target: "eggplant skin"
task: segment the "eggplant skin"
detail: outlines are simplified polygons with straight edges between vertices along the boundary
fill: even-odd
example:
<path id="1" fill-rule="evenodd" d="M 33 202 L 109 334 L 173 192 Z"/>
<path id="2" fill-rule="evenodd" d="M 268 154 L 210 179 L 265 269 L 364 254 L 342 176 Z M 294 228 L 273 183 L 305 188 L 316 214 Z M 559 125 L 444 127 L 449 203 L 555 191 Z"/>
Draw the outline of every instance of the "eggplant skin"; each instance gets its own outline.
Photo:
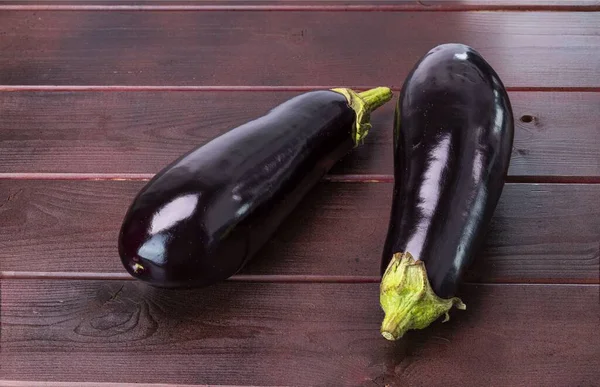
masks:
<path id="1" fill-rule="evenodd" d="M 225 279 L 236 273 L 264 244 L 301 199 L 335 163 L 355 146 L 352 133 L 355 128 L 356 113 L 349 105 L 345 96 L 335 91 L 321 90 L 301 94 L 276 107 L 265 115 L 231 130 L 186 154 L 163 169 L 135 197 L 125 216 L 119 235 L 118 248 L 123 265 L 132 276 L 159 287 L 201 287 L 210 285 Z"/>
<path id="2" fill-rule="evenodd" d="M 395 253 L 410 253 L 415 261 L 423 261 L 432 290 L 441 298 L 454 297 L 464 271 L 473 260 L 484 239 L 486 230 L 501 194 L 510 160 L 514 133 L 513 113 L 508 95 L 498 75 L 479 53 L 467 45 L 451 43 L 438 46 L 427 53 L 414 67 L 405 81 L 398 101 L 394 123 L 394 171 L 395 181 L 389 227 L 381 263 L 381 273 L 384 273 Z"/>

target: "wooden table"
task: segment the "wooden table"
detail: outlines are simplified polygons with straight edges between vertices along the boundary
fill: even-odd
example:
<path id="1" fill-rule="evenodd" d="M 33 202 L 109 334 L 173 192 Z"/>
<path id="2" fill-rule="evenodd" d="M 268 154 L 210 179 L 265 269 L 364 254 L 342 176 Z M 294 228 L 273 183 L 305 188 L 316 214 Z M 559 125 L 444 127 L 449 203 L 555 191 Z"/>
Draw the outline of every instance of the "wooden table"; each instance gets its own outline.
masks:
<path id="1" fill-rule="evenodd" d="M 0 1 L 0 143 L 1 385 L 89 386 L 104 382 L 184 384 L 426 386 L 596 386 L 600 384 L 599 286 L 600 214 L 600 3 L 596 1 L 467 1 L 211 2 L 114 2 L 103 0 L 88 4 L 74 2 Z M 383 85 L 395 88 L 395 100 L 373 114 L 373 129 L 363 146 L 341 161 L 327 178 L 312 191 L 254 261 L 236 279 L 202 290 L 164 291 L 133 281 L 121 266 L 116 249 L 117 234 L 127 205 L 146 180 L 177 156 L 307 90 L 335 86 L 369 87 Z M 394 103 L 405 76 L 416 61 L 432 47 L 445 41 L 471 44 L 494 66 L 509 89 L 517 125 L 508 181 L 490 227 L 488 237 L 460 292 L 469 309 L 451 312 L 451 321 L 409 334 L 398 342 L 388 342 L 379 333 L 378 267 L 391 203 L 391 138 Z"/>

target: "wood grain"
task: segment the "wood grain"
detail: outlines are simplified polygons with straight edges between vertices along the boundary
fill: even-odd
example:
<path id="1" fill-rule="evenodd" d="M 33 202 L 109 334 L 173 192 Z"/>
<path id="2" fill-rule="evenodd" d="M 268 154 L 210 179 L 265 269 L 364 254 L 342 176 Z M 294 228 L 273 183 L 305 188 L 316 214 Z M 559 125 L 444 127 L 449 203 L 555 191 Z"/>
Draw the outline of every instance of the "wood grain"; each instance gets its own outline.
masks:
<path id="1" fill-rule="evenodd" d="M 116 248 L 117 237 L 122 219 L 130 201 L 144 183 L 128 181 L 0 181 L 0 254 L 1 270 L 9 271 L 70 272 L 123 272 Z M 597 283 L 600 264 L 600 209 L 596 203 L 600 193 L 600 185 L 507 184 L 490 227 L 486 245 L 466 277 L 469 281 L 486 282 L 550 282 Z M 311 192 L 254 260 L 248 265 L 242 274 L 268 274 L 377 276 L 381 251 L 387 230 L 392 187 L 390 183 L 321 183 Z"/>
<path id="2" fill-rule="evenodd" d="M 382 315 L 378 304 L 378 284 L 351 285 L 223 284 L 199 291 L 168 291 L 150 288 L 138 283 L 15 281 L 2 281 L 2 348 L 0 355 L 4 378 L 55 381 L 141 382 L 264 385 L 316 385 L 413 386 L 547 385 L 592 386 L 597 379 L 600 358 L 597 329 L 599 315 L 598 286 L 494 285 L 465 286 L 462 290 L 468 311 L 453 311 L 449 323 L 436 322 L 426 330 L 407 334 L 401 342 L 388 342 L 379 335 L 379 326 Z"/>
<path id="3" fill-rule="evenodd" d="M 0 173 L 52 172 L 57 173 L 155 173 L 182 154 L 241 124 L 267 113 L 269 109 L 301 93 L 295 92 L 20 92 L 0 93 Z M 546 93 L 512 92 L 510 96 L 515 116 L 516 132 L 509 176 L 600 176 L 600 128 L 597 117 L 600 93 Z M 335 174 L 393 174 L 392 137 L 393 115 L 398 96 L 396 91 L 394 99 L 372 115 L 373 128 L 363 145 L 344 158 L 331 172 Z"/>
<path id="4" fill-rule="evenodd" d="M 361 12 L 201 12 L 55 11 L 38 13 L 34 11 L 4 11 L 0 16 L 0 84 L 19 85 L 88 85 L 98 84 L 121 85 L 301 85 L 383 85 L 399 87 L 416 61 L 437 44 L 453 41 L 468 44 L 479 50 L 497 71 L 507 86 L 534 87 L 600 87 L 597 64 L 600 60 L 599 15 L 592 12 L 372 12 L 367 19 Z"/>
<path id="5" fill-rule="evenodd" d="M 0 380 L 0 387 L 111 387 L 115 385 L 111 383 L 95 382 L 54 382 L 42 381 L 20 380 Z M 196 384 L 182 384 L 150 383 L 152 384 L 145 383 L 143 387 L 209 387 Z M 119 383 L 119 387 L 140 387 L 140 383 Z"/>
<path id="6" fill-rule="evenodd" d="M 500 0 L 496 1 L 484 0 L 327 0 L 194 0 L 131 0 L 125 1 L 103 0 L 89 1 L 84 4 L 80 1 L 72 0 L 2 0 L 0 4 L 0 9 L 37 10 L 130 10 L 164 10 L 245 10 L 319 10 L 364 11 L 415 11 L 419 12 L 446 11 L 500 10 L 509 11 L 517 10 L 522 11 L 558 10 L 563 11 L 595 11 L 600 8 L 598 0 Z"/>
<path id="7" fill-rule="evenodd" d="M 412 0 L 117 0 L 91 0 L 83 4 L 76 0 L 0 0 L 0 6 L 11 5 L 83 5 L 154 5 L 204 5 L 213 6 L 222 5 L 226 6 L 247 5 L 273 6 L 282 5 L 341 5 L 345 6 L 358 5 L 383 5 L 404 6 L 417 5 L 423 9 L 434 6 L 453 8 L 460 5 L 471 6 L 488 6 L 492 4 L 502 6 L 562 6 L 575 5 L 591 7 L 598 4 L 599 0 L 499 0 L 491 2 L 490 0 L 422 0 L 418 1 Z"/>

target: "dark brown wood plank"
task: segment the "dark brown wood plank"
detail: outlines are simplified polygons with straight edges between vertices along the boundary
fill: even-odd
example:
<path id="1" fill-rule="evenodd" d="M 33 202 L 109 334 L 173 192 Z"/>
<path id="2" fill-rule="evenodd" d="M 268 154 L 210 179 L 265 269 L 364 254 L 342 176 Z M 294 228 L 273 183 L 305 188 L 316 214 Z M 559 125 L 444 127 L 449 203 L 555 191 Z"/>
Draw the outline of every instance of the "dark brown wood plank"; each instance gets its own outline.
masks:
<path id="1" fill-rule="evenodd" d="M 500 0 L 496 1 L 484 0 L 330 0 L 181 0 L 130 0 L 126 1 L 100 0 L 82 2 L 74 0 L 5 0 L 0 2 L 0 7 L 7 9 L 38 9 L 42 10 L 87 9 L 128 9 L 133 8 L 137 10 L 154 9 L 206 9 L 255 10 L 270 9 L 285 10 L 320 9 L 357 11 L 374 10 L 429 11 L 501 10 L 562 10 L 580 11 L 589 9 L 596 10 L 599 4 L 598 0 Z"/>
<path id="2" fill-rule="evenodd" d="M 54 382 L 42 381 L 20 380 L 8 380 L 0 380 L 0 387 L 112 387 L 112 383 L 94 382 Z M 146 384 L 143 387 L 201 387 L 201 385 L 195 384 L 182 384 L 178 383 L 176 384 L 156 383 Z M 119 387 L 139 387 L 140 383 L 119 383 Z"/>
<path id="3" fill-rule="evenodd" d="M 67 272 L 123 272 L 116 248 L 117 237 L 122 219 L 129 203 L 144 183 L 128 181 L 5 181 L 0 181 L 0 254 L 1 270 L 10 271 Z M 507 184 L 491 225 L 486 245 L 467 276 L 467 280 L 482 282 L 552 282 L 597 283 L 600 264 L 600 208 L 597 204 L 600 196 L 600 185 Z M 351 276 L 378 276 L 380 255 L 387 230 L 392 186 L 388 183 L 320 183 L 290 216 L 277 233 L 243 273 L 248 274 L 278 274 Z"/>
<path id="4" fill-rule="evenodd" d="M 407 334 L 401 342 L 388 342 L 379 335 L 380 313 L 377 284 L 332 285 L 320 284 L 223 284 L 199 291 L 171 291 L 155 289 L 137 283 L 18 281 L 2 281 L 2 347 L 0 355 L 4 378 L 19 380 L 189 383 L 263 385 L 440 385 L 480 386 L 485 385 L 549 385 L 592 386 L 597 379 L 600 356 L 597 331 L 599 314 L 598 286 L 540 285 L 495 285 L 465 286 L 461 292 L 468 308 L 465 312 L 453 311 L 449 323 L 436 322 L 426 330 Z"/>
<path id="5" fill-rule="evenodd" d="M 498 72 L 506 85 L 524 87 L 600 87 L 597 69 L 600 58 L 599 14 L 583 12 L 372 12 L 367 17 L 361 12 L 184 12 L 75 11 L 4 11 L 0 16 L 1 33 L 0 84 L 16 85 L 57 84 L 82 85 L 98 84 L 121 85 L 381 85 L 399 87 L 416 61 L 435 45 L 451 41 L 469 44 L 481 52 Z"/>
<path id="6" fill-rule="evenodd" d="M 155 173 L 180 155 L 241 124 L 265 114 L 269 109 L 301 92 L 12 92 L 0 93 L 0 172 L 111 173 Z M 600 176 L 600 127 L 596 116 L 600 103 L 600 93 L 547 93 L 511 92 L 510 96 L 515 116 L 516 130 L 513 154 L 509 171 L 509 176 Z M 372 115 L 373 127 L 363 146 L 356 149 L 332 170 L 332 174 L 389 174 L 393 173 L 392 140 L 393 113 L 398 96 L 396 91 L 394 99 Z"/>

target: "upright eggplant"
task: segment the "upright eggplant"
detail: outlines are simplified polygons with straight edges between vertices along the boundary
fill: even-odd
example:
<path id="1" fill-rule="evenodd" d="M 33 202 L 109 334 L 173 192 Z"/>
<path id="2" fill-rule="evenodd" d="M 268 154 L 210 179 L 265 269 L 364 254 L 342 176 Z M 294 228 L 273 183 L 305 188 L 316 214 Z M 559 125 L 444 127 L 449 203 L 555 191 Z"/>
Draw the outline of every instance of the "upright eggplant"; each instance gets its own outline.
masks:
<path id="1" fill-rule="evenodd" d="M 443 44 L 429 51 L 414 67 L 404 82 L 396 108 L 394 124 L 394 189 L 390 220 L 381 263 L 380 304 L 386 314 L 381 326 L 381 334 L 388 340 L 398 340 L 408 329 L 423 329 L 445 313 L 446 320 L 453 305 L 462 310 L 467 308 L 455 294 L 466 267 L 470 264 L 481 245 L 488 225 L 501 194 L 510 159 L 513 140 L 513 114 L 507 93 L 500 79 L 492 67 L 473 48 L 460 44 Z"/>
<path id="2" fill-rule="evenodd" d="M 371 127 L 369 121 L 371 112 L 392 98 L 390 88 L 380 87 L 360 93 L 347 89 L 322 90 L 305 93 L 289 100 L 273 109 L 265 115 L 231 130 L 176 160 L 161 171 L 137 194 L 126 214 L 120 231 L 118 245 L 122 263 L 130 275 L 159 287 L 204 287 L 223 280 L 239 271 L 265 243 L 302 198 L 338 160 L 360 143 Z"/>

